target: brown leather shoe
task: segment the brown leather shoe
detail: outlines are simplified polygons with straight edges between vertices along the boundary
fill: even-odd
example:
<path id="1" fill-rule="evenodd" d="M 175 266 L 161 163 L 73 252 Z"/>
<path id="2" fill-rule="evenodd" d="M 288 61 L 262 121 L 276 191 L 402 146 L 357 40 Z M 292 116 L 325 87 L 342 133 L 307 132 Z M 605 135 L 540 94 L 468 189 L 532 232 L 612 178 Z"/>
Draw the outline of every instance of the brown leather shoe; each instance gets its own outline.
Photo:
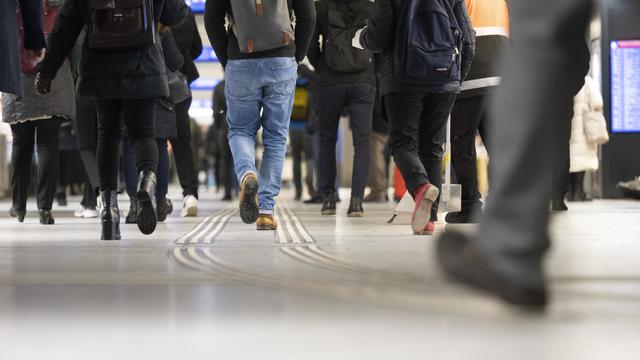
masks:
<path id="1" fill-rule="evenodd" d="M 256 222 L 257 226 L 257 230 L 270 230 L 272 231 L 277 230 L 278 225 L 276 221 L 273 216 L 274 215 L 264 214 L 260 214 Z"/>

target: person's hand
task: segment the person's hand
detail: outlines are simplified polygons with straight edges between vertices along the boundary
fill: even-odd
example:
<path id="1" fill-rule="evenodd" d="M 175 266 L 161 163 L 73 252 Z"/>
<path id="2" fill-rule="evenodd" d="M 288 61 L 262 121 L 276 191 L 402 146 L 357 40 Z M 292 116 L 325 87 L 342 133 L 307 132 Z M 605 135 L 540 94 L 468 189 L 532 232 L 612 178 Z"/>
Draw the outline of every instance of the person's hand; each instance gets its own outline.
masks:
<path id="1" fill-rule="evenodd" d="M 33 50 L 29 49 L 25 49 L 25 57 L 28 62 L 37 63 L 43 60 L 45 53 L 46 49 L 42 48 L 44 49 Z"/>
<path id="2" fill-rule="evenodd" d="M 51 92 L 51 84 L 53 79 L 51 77 L 47 76 L 40 72 L 38 72 L 36 76 L 34 87 L 35 88 L 35 92 L 40 95 L 45 95 Z"/>
<path id="3" fill-rule="evenodd" d="M 365 49 L 360 40 L 362 32 L 367 28 L 365 27 L 366 28 L 359 29 L 355 34 L 355 35 L 352 40 L 352 47 L 363 50 Z"/>

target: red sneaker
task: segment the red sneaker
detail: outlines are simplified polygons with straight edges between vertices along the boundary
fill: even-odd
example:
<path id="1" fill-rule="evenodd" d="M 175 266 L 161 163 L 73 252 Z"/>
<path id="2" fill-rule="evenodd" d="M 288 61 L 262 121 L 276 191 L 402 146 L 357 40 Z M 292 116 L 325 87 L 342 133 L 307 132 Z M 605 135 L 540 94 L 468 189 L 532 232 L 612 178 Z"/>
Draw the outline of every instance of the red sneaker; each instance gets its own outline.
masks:
<path id="1" fill-rule="evenodd" d="M 426 226 L 423 230 L 418 232 L 414 232 L 414 235 L 433 235 L 435 231 L 435 224 L 433 221 L 429 221 Z"/>
<path id="2" fill-rule="evenodd" d="M 414 212 L 412 216 L 412 228 L 415 233 L 423 232 L 426 228 L 431 219 L 431 209 L 433 202 L 435 202 L 439 194 L 439 189 L 428 183 L 419 187 L 414 193 L 414 199 L 416 204 Z"/>

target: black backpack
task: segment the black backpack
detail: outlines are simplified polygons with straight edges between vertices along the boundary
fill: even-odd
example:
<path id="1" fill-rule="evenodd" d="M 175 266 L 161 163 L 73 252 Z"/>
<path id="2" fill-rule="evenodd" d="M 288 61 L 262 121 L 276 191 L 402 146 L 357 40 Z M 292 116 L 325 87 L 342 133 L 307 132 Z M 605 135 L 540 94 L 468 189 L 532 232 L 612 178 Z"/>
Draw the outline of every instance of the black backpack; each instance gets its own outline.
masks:
<path id="1" fill-rule="evenodd" d="M 89 47 L 93 49 L 122 49 L 148 46 L 155 43 L 155 23 L 153 7 L 153 0 L 89 0 L 89 10 L 90 16 L 87 34 L 89 38 Z"/>
<path id="2" fill-rule="evenodd" d="M 372 55 L 371 51 L 358 49 L 352 46 L 352 40 L 358 30 L 365 27 L 368 17 L 371 16 L 372 8 L 370 0 L 361 0 L 348 4 L 340 4 L 340 1 L 336 2 L 332 1 L 323 1 L 327 6 L 328 10 L 327 22 L 328 34 L 324 34 L 324 39 L 323 54 L 326 65 L 331 69 L 337 72 L 348 73 L 360 72 L 365 70 L 372 64 Z"/>
<path id="3" fill-rule="evenodd" d="M 395 40 L 394 71 L 396 78 L 401 81 L 418 85 L 435 86 L 461 81 L 461 63 L 462 31 L 452 6 L 460 6 L 460 2 L 453 0 L 404 0 L 397 18 L 405 21 L 398 21 Z M 453 1 L 457 5 L 451 5 Z"/>

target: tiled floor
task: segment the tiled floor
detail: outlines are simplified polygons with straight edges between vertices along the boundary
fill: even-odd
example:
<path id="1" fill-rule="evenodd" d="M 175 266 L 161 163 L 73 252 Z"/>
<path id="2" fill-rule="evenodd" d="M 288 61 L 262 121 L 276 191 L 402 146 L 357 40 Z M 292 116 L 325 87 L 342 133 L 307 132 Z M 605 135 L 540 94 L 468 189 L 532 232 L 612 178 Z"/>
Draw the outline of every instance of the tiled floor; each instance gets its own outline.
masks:
<path id="1" fill-rule="evenodd" d="M 640 202 L 604 201 L 571 205 L 571 212 L 555 216 L 552 231 L 556 239 L 547 263 L 553 291 L 553 303 L 546 313 L 536 315 L 519 312 L 489 298 L 448 283 L 433 261 L 433 237 L 413 237 L 407 226 L 386 224 L 393 211 L 393 204 L 366 206 L 367 217 L 353 220 L 344 216 L 347 204 L 341 204 L 338 217 L 320 217 L 318 205 L 301 205 L 282 196 L 279 232 L 256 232 L 253 227 L 242 224 L 233 206 L 215 200 L 219 196 L 209 193 L 201 203 L 201 218 L 181 219 L 175 214 L 150 237 L 139 235 L 135 226 L 123 225 L 123 239 L 120 243 L 98 241 L 98 221 L 72 219 L 72 208 L 56 211 L 57 225 L 43 228 L 33 216 L 23 225 L 7 217 L 8 202 L 0 203 L 0 359 L 187 359 L 197 357 L 217 359 L 637 359 L 640 355 Z"/>

